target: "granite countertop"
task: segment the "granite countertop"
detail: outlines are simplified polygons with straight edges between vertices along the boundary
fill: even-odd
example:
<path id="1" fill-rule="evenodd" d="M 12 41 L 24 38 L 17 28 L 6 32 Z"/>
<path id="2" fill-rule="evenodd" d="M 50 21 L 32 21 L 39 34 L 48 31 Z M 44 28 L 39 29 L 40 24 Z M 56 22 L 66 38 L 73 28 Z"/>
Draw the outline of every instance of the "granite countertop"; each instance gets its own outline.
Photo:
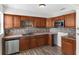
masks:
<path id="1" fill-rule="evenodd" d="M 2 37 L 5 39 L 18 38 L 23 37 L 34 36 L 47 34 L 51 35 L 54 34 L 54 35 L 58 33 L 52 32 L 45 32 L 43 33 L 35 33 L 28 35 L 22 35 L 24 34 L 14 35 L 6 36 Z M 67 35 L 68 36 L 64 36 L 62 37 L 69 38 L 71 39 L 72 37 L 75 41 L 76 39 L 76 37 Z"/>
<path id="2" fill-rule="evenodd" d="M 56 33 L 49 32 L 45 32 L 43 33 L 35 33 L 28 35 L 21 35 L 23 34 L 15 35 L 5 36 L 2 38 L 7 39 L 14 38 L 18 38 L 28 36 L 34 36 L 47 34 L 58 34 Z"/>
<path id="3" fill-rule="evenodd" d="M 76 40 L 76 37 L 70 36 L 63 36 L 64 38 L 73 39 L 71 40 Z"/>

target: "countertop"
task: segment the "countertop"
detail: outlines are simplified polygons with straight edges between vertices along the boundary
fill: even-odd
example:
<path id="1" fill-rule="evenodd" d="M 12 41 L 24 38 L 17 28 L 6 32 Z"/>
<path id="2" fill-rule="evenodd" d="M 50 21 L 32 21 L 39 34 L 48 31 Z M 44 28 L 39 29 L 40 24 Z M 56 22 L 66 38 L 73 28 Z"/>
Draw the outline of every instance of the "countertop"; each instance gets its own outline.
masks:
<path id="1" fill-rule="evenodd" d="M 76 38 L 72 36 L 63 36 L 64 38 L 73 39 L 71 40 L 76 40 Z"/>
<path id="2" fill-rule="evenodd" d="M 2 37 L 5 39 L 18 38 L 24 37 L 33 36 L 42 35 L 47 34 L 51 35 L 54 34 L 54 35 L 58 33 L 50 32 L 44 32 L 42 33 L 35 33 L 28 35 L 21 35 L 23 34 L 15 35 L 6 36 Z M 76 38 L 72 36 L 63 36 L 63 37 L 72 39 L 72 37 L 75 41 L 76 39 Z"/>
<path id="3" fill-rule="evenodd" d="M 23 37 L 26 36 L 34 36 L 47 34 L 58 34 L 56 33 L 52 32 L 54 33 L 50 32 L 45 32 L 43 33 L 35 33 L 28 35 L 21 35 L 23 34 L 15 35 L 5 36 L 2 38 L 6 39 L 17 38 Z"/>

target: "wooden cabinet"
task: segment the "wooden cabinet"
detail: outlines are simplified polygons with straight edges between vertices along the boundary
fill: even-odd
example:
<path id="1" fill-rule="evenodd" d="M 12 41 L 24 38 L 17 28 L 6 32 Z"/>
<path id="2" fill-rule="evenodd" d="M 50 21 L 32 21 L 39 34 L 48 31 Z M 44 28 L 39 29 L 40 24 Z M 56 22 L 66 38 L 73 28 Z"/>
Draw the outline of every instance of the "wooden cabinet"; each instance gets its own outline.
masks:
<path id="1" fill-rule="evenodd" d="M 57 16 L 59 17 L 48 18 L 46 21 L 46 27 L 55 27 L 55 21 L 59 20 L 57 21 L 61 20 L 65 20 L 64 16 Z"/>
<path id="2" fill-rule="evenodd" d="M 29 44 L 30 42 L 28 37 L 24 37 L 20 38 L 20 51 L 23 51 L 29 49 Z"/>
<path id="3" fill-rule="evenodd" d="M 59 21 L 60 20 L 64 20 L 65 29 L 66 28 L 75 28 L 76 26 L 76 14 L 74 13 L 70 13 L 70 14 L 59 16 L 51 18 L 47 18 L 46 21 L 46 27 L 55 27 L 54 24 L 54 22 L 58 20 Z"/>
<path id="4" fill-rule="evenodd" d="M 21 20 L 31 20 L 32 17 L 30 16 L 21 16 Z"/>
<path id="5" fill-rule="evenodd" d="M 18 28 L 20 28 L 20 16 L 14 15 L 5 14 L 4 17 L 4 25 L 5 29 Z"/>
<path id="6" fill-rule="evenodd" d="M 38 27 L 41 28 L 46 27 L 46 18 L 37 17 L 33 17 L 34 25 L 34 27 Z"/>
<path id="7" fill-rule="evenodd" d="M 65 20 L 65 16 L 63 14 L 62 16 L 58 16 L 57 19 L 58 20 Z"/>
<path id="8" fill-rule="evenodd" d="M 4 15 L 4 25 L 5 29 L 13 28 L 13 16 L 11 15 Z"/>
<path id="9" fill-rule="evenodd" d="M 33 48 L 41 46 L 48 45 L 47 41 L 48 43 L 47 39 L 48 41 L 48 35 L 37 35 L 39 36 L 30 37 L 30 48 Z"/>
<path id="10" fill-rule="evenodd" d="M 24 37 L 20 38 L 20 51 L 23 51 L 28 49 L 35 48 L 41 46 L 48 45 L 48 35 L 47 34 L 45 35 L 40 35 L 34 36 Z"/>
<path id="11" fill-rule="evenodd" d="M 74 28 L 76 27 L 76 14 L 74 13 L 69 14 L 65 15 L 65 27 Z"/>
<path id="12" fill-rule="evenodd" d="M 30 48 L 34 48 L 37 47 L 36 40 L 36 38 L 34 37 L 30 37 Z"/>
<path id="13" fill-rule="evenodd" d="M 36 37 L 37 39 L 37 46 L 41 46 L 48 45 L 48 35 L 40 35 Z"/>
<path id="14" fill-rule="evenodd" d="M 48 39 L 47 44 L 51 46 L 52 46 L 56 45 L 54 43 L 54 34 L 50 35 L 52 34 L 48 35 Z"/>
<path id="15" fill-rule="evenodd" d="M 70 55 L 74 55 L 76 52 L 76 41 L 72 38 L 68 38 L 62 37 L 62 50 L 63 54 Z"/>
<path id="16" fill-rule="evenodd" d="M 14 28 L 20 28 L 20 16 L 13 16 L 14 22 Z"/>
<path id="17" fill-rule="evenodd" d="M 50 28 L 53 27 L 54 27 L 54 20 L 51 19 L 53 18 L 47 18 L 46 21 L 46 27 Z M 53 24 L 53 25 L 52 26 L 52 24 Z"/>

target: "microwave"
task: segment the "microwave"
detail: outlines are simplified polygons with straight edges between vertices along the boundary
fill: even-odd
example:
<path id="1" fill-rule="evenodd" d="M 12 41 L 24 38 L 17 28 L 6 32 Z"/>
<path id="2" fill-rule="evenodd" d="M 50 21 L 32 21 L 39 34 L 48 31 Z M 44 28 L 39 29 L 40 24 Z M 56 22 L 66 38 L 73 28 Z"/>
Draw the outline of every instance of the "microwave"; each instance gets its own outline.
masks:
<path id="1" fill-rule="evenodd" d="M 55 22 L 55 27 L 58 28 L 63 28 L 64 26 L 64 20 L 58 20 L 56 21 Z"/>

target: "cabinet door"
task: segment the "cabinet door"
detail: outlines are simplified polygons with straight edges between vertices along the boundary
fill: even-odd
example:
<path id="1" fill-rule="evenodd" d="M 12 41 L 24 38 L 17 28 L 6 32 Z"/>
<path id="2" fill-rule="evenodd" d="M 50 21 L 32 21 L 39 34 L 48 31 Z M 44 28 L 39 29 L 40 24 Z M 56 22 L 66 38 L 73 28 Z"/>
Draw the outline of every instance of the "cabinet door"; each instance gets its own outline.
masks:
<path id="1" fill-rule="evenodd" d="M 53 27 L 54 27 L 54 19 L 53 18 L 50 18 L 46 19 L 46 27 L 50 28 Z"/>
<path id="2" fill-rule="evenodd" d="M 51 18 L 47 18 L 46 21 L 46 27 L 50 27 L 48 28 L 52 27 L 52 22 Z"/>
<path id="3" fill-rule="evenodd" d="M 39 40 L 38 44 L 41 46 L 45 45 L 45 38 L 39 38 Z"/>
<path id="4" fill-rule="evenodd" d="M 36 40 L 36 38 L 35 37 L 31 37 L 30 40 L 30 48 L 33 48 L 37 47 Z"/>
<path id="5" fill-rule="evenodd" d="M 70 14 L 66 15 L 65 16 L 65 27 L 71 27 L 72 28 L 76 26 L 76 24 L 75 26 L 76 22 L 75 13 Z"/>
<path id="6" fill-rule="evenodd" d="M 48 41 L 48 36 L 44 35 L 40 36 L 37 36 L 37 45 L 40 46 L 47 45 L 48 44 L 47 39 Z"/>
<path id="7" fill-rule="evenodd" d="M 4 23 L 5 29 L 8 29 L 13 28 L 13 16 L 11 15 L 4 15 Z"/>
<path id="8" fill-rule="evenodd" d="M 20 39 L 20 51 L 23 51 L 29 49 L 29 38 L 25 37 L 24 37 Z"/>
<path id="9" fill-rule="evenodd" d="M 44 18 L 40 18 L 40 27 L 46 27 L 46 19 Z"/>
<path id="10" fill-rule="evenodd" d="M 20 28 L 20 16 L 14 16 L 14 28 Z"/>
<path id="11" fill-rule="evenodd" d="M 35 23 L 36 23 L 36 27 L 41 27 L 41 23 L 40 18 L 36 18 Z"/>
<path id="12" fill-rule="evenodd" d="M 73 55 L 74 54 L 73 49 L 72 43 L 67 42 L 63 41 L 62 44 L 62 52 L 67 55 Z"/>
<path id="13" fill-rule="evenodd" d="M 38 28 L 45 27 L 46 27 L 46 19 L 45 18 L 33 17 L 34 27 L 40 27 Z"/>

